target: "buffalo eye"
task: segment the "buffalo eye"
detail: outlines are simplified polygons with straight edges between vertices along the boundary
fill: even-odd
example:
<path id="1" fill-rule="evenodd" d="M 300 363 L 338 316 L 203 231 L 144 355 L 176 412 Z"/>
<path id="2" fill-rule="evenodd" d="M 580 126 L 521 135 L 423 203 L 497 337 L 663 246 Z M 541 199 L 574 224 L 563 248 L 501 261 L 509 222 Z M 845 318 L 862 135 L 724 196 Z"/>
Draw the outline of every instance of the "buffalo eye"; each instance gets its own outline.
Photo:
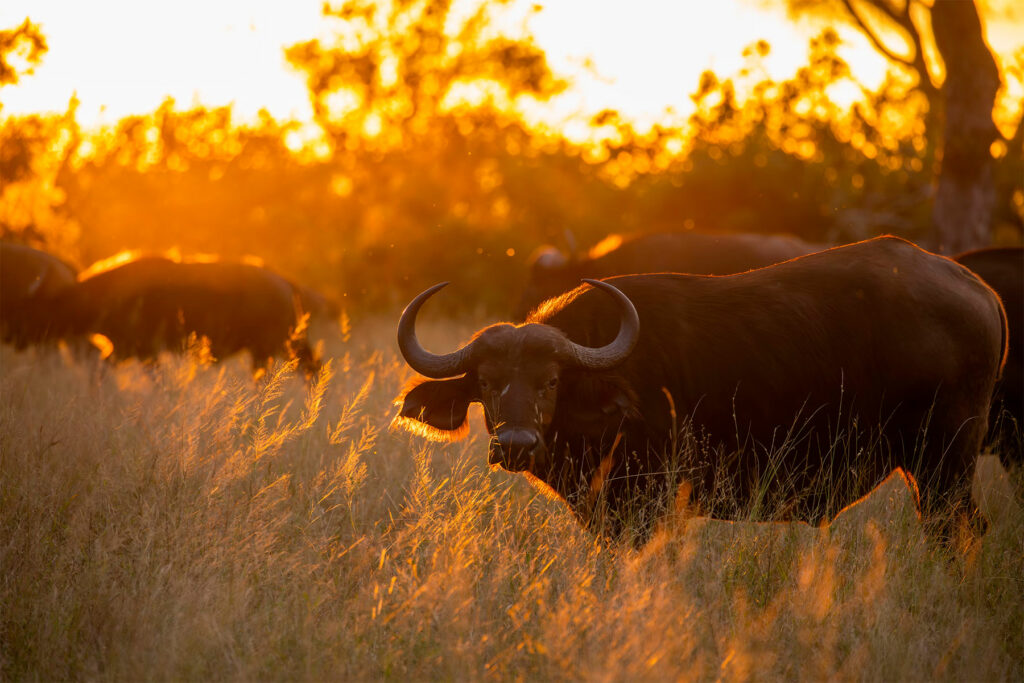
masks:
<path id="1" fill-rule="evenodd" d="M 481 392 L 484 393 L 488 392 L 490 388 L 490 383 L 485 379 L 482 378 L 478 380 L 478 385 Z"/>
<path id="2" fill-rule="evenodd" d="M 559 377 L 554 377 L 549 379 L 545 387 L 549 390 L 553 390 L 558 386 L 559 382 Z"/>

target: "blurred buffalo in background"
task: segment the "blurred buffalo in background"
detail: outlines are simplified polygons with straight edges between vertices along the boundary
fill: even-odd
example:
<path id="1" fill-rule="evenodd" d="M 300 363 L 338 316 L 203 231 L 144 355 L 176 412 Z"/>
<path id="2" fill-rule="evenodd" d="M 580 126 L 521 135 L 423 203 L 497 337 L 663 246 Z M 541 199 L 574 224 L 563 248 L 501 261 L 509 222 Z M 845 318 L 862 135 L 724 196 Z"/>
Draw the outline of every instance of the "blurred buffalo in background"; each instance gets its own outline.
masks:
<path id="1" fill-rule="evenodd" d="M 254 368 L 264 367 L 273 356 L 295 357 L 308 377 L 320 365 L 305 335 L 304 305 L 313 308 L 287 279 L 256 263 L 212 260 L 177 260 L 160 255 L 122 255 L 94 265 L 80 275 L 75 286 L 63 291 L 58 312 L 65 335 L 103 335 L 111 341 L 115 358 L 152 359 L 162 350 L 184 350 L 192 334 L 209 339 L 209 352 L 217 359 L 245 350 L 251 353 Z"/>
<path id="2" fill-rule="evenodd" d="M 956 256 L 955 260 L 973 271 L 999 295 L 1006 311 L 1008 332 L 1008 353 L 1002 376 L 996 387 L 990 419 L 990 440 L 998 443 L 1000 456 L 1005 465 L 1024 460 L 1024 448 L 1022 430 L 1024 426 L 1024 247 L 995 247 L 969 251 Z"/>
<path id="3" fill-rule="evenodd" d="M 583 278 L 601 278 L 634 273 L 671 272 L 707 275 L 727 275 L 763 267 L 828 248 L 824 245 L 812 244 L 791 236 L 747 234 L 712 234 L 693 232 L 679 232 L 625 236 L 613 235 L 598 244 L 585 256 L 576 256 L 571 236 L 566 236 L 570 248 L 568 254 L 552 246 L 540 247 L 531 258 L 529 279 L 516 312 L 517 317 L 521 319 L 543 301 L 575 288 Z"/>
<path id="4" fill-rule="evenodd" d="M 285 278 L 293 290 L 298 299 L 301 313 L 308 313 L 310 317 L 310 322 L 336 323 L 341 315 L 341 308 L 336 301 L 315 290 L 289 279 Z"/>
<path id="5" fill-rule="evenodd" d="M 54 326 L 52 309 L 55 299 L 76 283 L 76 273 L 74 269 L 53 255 L 27 246 L 0 241 L 0 340 L 22 350 L 29 345 L 56 340 L 57 331 Z"/>

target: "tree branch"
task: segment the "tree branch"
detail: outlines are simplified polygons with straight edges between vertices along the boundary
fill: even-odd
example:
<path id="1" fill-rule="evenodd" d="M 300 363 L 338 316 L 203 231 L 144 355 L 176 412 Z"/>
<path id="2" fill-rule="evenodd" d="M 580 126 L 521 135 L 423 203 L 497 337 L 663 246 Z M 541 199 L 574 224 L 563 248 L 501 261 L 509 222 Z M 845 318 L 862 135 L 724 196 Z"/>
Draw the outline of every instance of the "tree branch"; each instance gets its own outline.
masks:
<path id="1" fill-rule="evenodd" d="M 902 57 L 894 53 L 886 46 L 855 9 L 851 0 L 840 0 L 847 11 L 853 18 L 860 29 L 868 38 L 872 43 L 876 49 L 892 61 L 897 62 L 909 67 L 914 67 L 913 62 Z M 888 9 L 880 8 L 884 10 L 888 16 L 892 16 Z"/>
<path id="2" fill-rule="evenodd" d="M 931 100 L 938 90 L 932 82 L 924 54 L 922 37 L 911 17 L 910 10 L 913 0 L 908 0 L 905 9 L 899 13 L 887 2 L 876 0 L 868 0 L 870 4 L 909 35 L 913 45 L 913 59 L 908 59 L 898 55 L 885 45 L 879 36 L 854 7 L 853 0 L 841 0 L 842 4 L 861 30 L 875 47 L 890 60 L 908 67 L 917 72 L 919 79 L 919 86 Z"/>
<path id="3" fill-rule="evenodd" d="M 914 49 L 914 54 L 912 66 L 919 74 L 921 88 L 929 93 L 937 93 L 937 88 L 932 84 L 930 73 L 925 59 L 922 35 L 913 21 L 910 12 L 915 0 L 908 0 L 904 10 L 898 14 L 894 12 L 891 5 L 886 4 L 879 8 L 910 35 Z"/>

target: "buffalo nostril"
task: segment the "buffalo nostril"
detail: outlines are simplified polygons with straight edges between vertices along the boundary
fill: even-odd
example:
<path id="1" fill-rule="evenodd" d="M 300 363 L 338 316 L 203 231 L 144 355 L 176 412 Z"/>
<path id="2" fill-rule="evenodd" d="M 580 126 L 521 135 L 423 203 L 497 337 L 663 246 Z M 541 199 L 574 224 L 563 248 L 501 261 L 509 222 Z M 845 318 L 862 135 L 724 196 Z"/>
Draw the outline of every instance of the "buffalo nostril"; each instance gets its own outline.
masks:
<path id="1" fill-rule="evenodd" d="M 539 441 L 538 436 L 533 430 L 515 429 L 511 429 L 497 435 L 497 441 L 500 448 L 507 453 L 511 452 L 530 451 L 535 448 Z"/>
<path id="2" fill-rule="evenodd" d="M 541 436 L 535 429 L 509 429 L 495 434 L 489 454 L 489 464 L 497 464 L 509 471 L 521 471 L 535 467 L 535 459 L 543 450 L 543 442 Z"/>

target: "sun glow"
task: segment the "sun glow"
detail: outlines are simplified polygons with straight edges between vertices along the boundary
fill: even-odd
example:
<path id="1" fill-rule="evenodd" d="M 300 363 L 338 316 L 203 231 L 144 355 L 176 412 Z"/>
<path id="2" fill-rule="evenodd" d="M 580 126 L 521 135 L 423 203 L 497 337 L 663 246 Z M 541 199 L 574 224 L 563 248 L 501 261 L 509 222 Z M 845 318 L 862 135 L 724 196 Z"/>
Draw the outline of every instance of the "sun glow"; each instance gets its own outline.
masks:
<path id="1" fill-rule="evenodd" d="M 319 2 L 303 0 L 285 5 L 271 2 L 207 2 L 188 0 L 172 4 L 126 0 L 102 0 L 86 3 L 63 0 L 12 0 L 0 6 L 0 27 L 14 26 L 28 16 L 42 27 L 50 48 L 34 75 L 3 91 L 3 112 L 63 111 L 74 93 L 81 101 L 78 119 L 87 125 L 112 123 L 127 114 L 141 114 L 155 109 L 168 96 L 185 105 L 196 101 L 209 106 L 233 103 L 242 117 L 253 117 L 262 107 L 277 117 L 309 118 L 311 113 L 303 81 L 285 65 L 283 46 L 315 36 L 323 29 Z"/>
<path id="2" fill-rule="evenodd" d="M 725 77 L 745 68 L 744 48 L 762 39 L 771 43 L 771 52 L 762 64 L 766 75 L 776 79 L 786 78 L 806 62 L 808 41 L 821 27 L 788 20 L 783 11 L 772 11 L 742 0 L 698 3 L 665 3 L 658 0 L 638 0 L 629 4 L 609 2 L 589 3 L 585 11 L 579 3 L 548 3 L 532 24 L 540 44 L 544 46 L 556 70 L 576 75 L 577 87 L 555 107 L 567 116 L 577 111 L 592 112 L 614 109 L 643 126 L 665 119 L 682 120 L 695 110 L 690 95 L 695 89 L 702 72 L 709 70 Z M 853 64 L 857 77 L 872 86 L 884 77 L 885 61 L 851 30 L 841 33 L 847 43 L 839 53 Z"/>
<path id="3" fill-rule="evenodd" d="M 321 17 L 321 0 L 300 0 L 285 5 L 267 0 L 207 3 L 189 0 L 170 5 L 130 0 L 102 0 L 88 4 L 63 0 L 7 0 L 0 9 L 0 26 L 15 26 L 27 16 L 41 25 L 50 47 L 36 73 L 4 91 L 2 112 L 10 114 L 65 110 L 72 96 L 79 98 L 78 119 L 85 125 L 109 124 L 126 115 L 152 111 L 168 96 L 185 106 L 194 103 L 216 106 L 232 103 L 238 120 L 253 119 L 262 108 L 279 118 L 311 119 L 312 111 L 302 77 L 288 66 L 282 50 L 295 42 L 329 35 L 338 22 Z M 639 0 L 629 3 L 574 1 L 544 3 L 534 12 L 528 4 L 516 5 L 503 29 L 514 32 L 524 24 L 533 32 L 556 72 L 570 77 L 573 87 L 550 103 L 519 102 L 528 119 L 548 123 L 570 138 L 584 139 L 593 133 L 586 121 L 597 112 L 613 108 L 642 127 L 664 120 L 679 122 L 694 110 L 690 97 L 705 69 L 727 76 L 745 67 L 744 48 L 763 38 L 771 44 L 771 52 L 758 67 L 775 80 L 787 77 L 806 62 L 808 39 L 823 28 L 820 22 L 789 20 L 783 10 L 748 0 L 684 3 Z M 887 63 L 854 28 L 840 27 L 840 55 L 850 63 L 855 78 L 870 88 L 880 83 Z M 1007 59 L 1020 40 L 1012 37 L 1022 18 L 1002 11 L 987 29 L 994 49 Z M 847 107 L 857 94 L 847 87 L 829 93 Z M 477 101 L 482 91 L 472 88 L 453 97 Z"/>

